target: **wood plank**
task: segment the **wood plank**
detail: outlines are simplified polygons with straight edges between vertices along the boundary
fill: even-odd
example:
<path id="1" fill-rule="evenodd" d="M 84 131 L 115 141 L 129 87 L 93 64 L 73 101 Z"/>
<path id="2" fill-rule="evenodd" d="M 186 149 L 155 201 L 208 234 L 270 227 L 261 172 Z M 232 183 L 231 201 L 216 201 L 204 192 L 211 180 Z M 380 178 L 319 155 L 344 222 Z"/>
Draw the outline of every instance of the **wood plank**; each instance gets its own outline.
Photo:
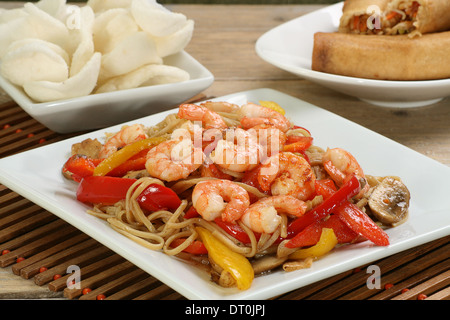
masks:
<path id="1" fill-rule="evenodd" d="M 377 294 L 370 297 L 370 300 L 385 300 L 390 299 L 401 294 L 403 290 L 409 290 L 414 287 L 421 284 L 423 282 L 443 273 L 448 270 L 449 266 L 449 259 L 446 259 L 426 269 L 418 268 L 417 274 L 413 276 L 408 278 L 406 277 L 396 282 L 391 282 L 394 286 L 386 290 L 379 290 Z M 401 269 L 397 272 L 401 274 Z"/>
<path id="2" fill-rule="evenodd" d="M 45 271 L 38 274 L 34 277 L 34 281 L 37 285 L 41 286 L 48 283 L 53 279 L 54 275 L 60 275 L 65 274 L 69 266 L 75 265 L 80 268 L 96 261 L 101 260 L 111 254 L 111 250 L 106 247 L 101 245 L 100 246 L 92 248 L 86 252 L 82 251 L 81 253 L 76 255 L 72 258 L 64 261 L 52 267 Z"/>
<path id="3" fill-rule="evenodd" d="M 392 300 L 411 300 L 416 299 L 421 294 L 429 295 L 443 288 L 450 286 L 450 270 L 445 272 L 424 282 L 421 284 L 405 292 L 398 296 L 393 298 Z"/>
<path id="4" fill-rule="evenodd" d="M 109 300 L 128 300 L 133 299 L 143 293 L 147 292 L 156 287 L 158 287 L 162 284 L 157 279 L 149 275 L 147 275 L 144 279 L 135 283 L 131 283 L 126 287 L 116 292 L 108 297 Z"/>
<path id="5" fill-rule="evenodd" d="M 186 299 L 179 294 L 173 295 L 172 296 L 173 290 L 173 289 L 162 283 L 158 286 L 150 289 L 145 293 L 136 299 L 134 300 L 161 300 L 170 296 L 170 299 Z"/>
<path id="6" fill-rule="evenodd" d="M 13 214 L 15 212 L 20 212 L 21 210 L 26 208 L 30 206 L 30 201 L 27 199 L 21 197 L 19 198 L 14 199 L 14 202 L 10 203 L 0 201 L 0 203 L 4 204 L 5 205 L 0 208 L 0 218 L 3 219 L 3 217 L 9 216 Z"/>
<path id="7" fill-rule="evenodd" d="M 64 288 L 64 296 L 70 299 L 80 297 L 84 288 L 90 288 L 93 290 L 86 295 L 83 295 L 83 299 L 90 300 L 88 299 L 94 300 L 99 293 L 104 294 L 103 290 L 96 290 L 115 278 L 122 276 L 124 274 L 136 269 L 136 268 L 130 261 L 125 261 L 121 263 L 105 269 L 100 273 L 87 278 L 83 277 L 81 280 L 80 287 L 78 288 Z"/>
<path id="8" fill-rule="evenodd" d="M 24 268 L 20 271 L 21 276 L 27 279 L 29 279 L 33 277 L 39 273 L 41 268 L 45 268 L 49 269 L 67 260 L 77 256 L 100 245 L 96 240 L 90 238 L 72 246 L 66 246 L 64 250 L 56 253 L 44 259 L 38 261 Z M 75 239 L 72 238 L 68 240 Z"/>
<path id="9" fill-rule="evenodd" d="M 352 290 L 352 292 L 340 297 L 341 300 L 352 299 L 357 300 L 368 299 L 376 293 L 384 290 L 386 284 L 392 285 L 402 281 L 403 280 L 414 276 L 418 276 L 423 280 L 423 274 L 417 275 L 417 270 L 425 270 L 432 267 L 434 265 L 446 260 L 450 249 L 450 243 L 425 255 L 413 255 L 415 254 L 408 255 L 412 258 L 403 260 L 404 255 L 402 256 L 397 256 L 397 260 L 402 262 L 396 266 L 393 266 L 392 259 L 385 259 L 379 262 L 373 263 L 381 269 L 381 289 L 369 289 L 366 284 L 367 276 L 361 286 Z M 414 249 L 408 251 L 413 253 Z M 448 260 L 444 263 L 448 264 Z"/>
<path id="10" fill-rule="evenodd" d="M 88 294 L 80 296 L 80 300 L 92 300 L 96 299 L 97 295 L 102 294 L 106 296 L 106 300 L 114 300 L 114 293 L 123 289 L 139 281 L 141 281 L 148 277 L 147 273 L 141 269 L 135 268 L 120 276 L 105 283 L 101 286 L 92 291 Z"/>
<path id="11" fill-rule="evenodd" d="M 62 227 L 58 228 L 58 233 L 53 233 L 55 229 L 51 230 L 50 228 L 40 228 L 40 231 L 46 230 L 50 230 L 50 234 L 45 233 L 41 233 L 42 236 L 37 239 L 30 240 L 31 238 L 26 239 L 30 241 L 21 243 L 21 246 L 17 248 L 9 253 L 0 257 L 0 264 L 2 267 L 11 265 L 16 262 L 16 259 L 21 258 L 25 259 L 29 257 L 39 253 L 59 243 L 64 240 L 69 238 L 79 233 L 80 232 L 71 226 L 66 225 L 62 225 Z M 55 225 L 50 224 L 43 227 L 51 226 L 53 227 Z M 58 222 L 61 220 L 57 220 L 54 222 Z"/>
<path id="12" fill-rule="evenodd" d="M 30 217 L 34 216 L 40 212 L 44 212 L 44 210 L 40 207 L 36 205 L 32 205 L 22 210 L 14 212 L 13 214 L 10 214 L 1 219 L 0 220 L 0 227 L 2 230 L 2 236 L 5 237 L 7 232 L 7 227 L 11 227 L 17 223 L 22 224 L 21 222 L 26 219 Z M 10 228 L 11 230 L 19 228 L 20 230 L 21 226 L 17 224 L 16 228 Z"/>
<path id="13" fill-rule="evenodd" d="M 400 277 L 402 277 L 404 270 L 398 268 L 409 263 L 413 263 L 416 258 L 423 256 L 425 265 L 424 268 L 429 265 L 446 259 L 445 253 L 445 249 L 436 252 L 436 249 L 442 248 L 448 248 L 450 237 L 446 237 L 433 242 L 427 243 L 418 247 L 407 250 L 386 258 L 361 267 L 357 270 L 352 270 L 329 278 L 304 287 L 281 296 L 277 299 L 288 300 L 304 299 L 317 300 L 348 299 L 353 299 L 362 294 L 364 296 L 359 296 L 359 299 L 368 298 L 380 291 L 375 289 L 369 290 L 366 285 L 367 278 L 369 277 L 365 270 L 368 265 L 374 264 L 380 267 L 383 281 L 385 281 L 382 285 L 386 284 L 385 275 L 391 272 Z M 415 266 L 416 270 L 423 270 L 422 265 L 419 263 L 419 267 Z M 429 262 L 425 259 L 430 256 Z"/>
<path id="14" fill-rule="evenodd" d="M 92 244 L 92 240 L 86 234 L 81 233 L 77 235 L 66 240 L 23 261 L 14 265 L 12 268 L 13 272 L 18 275 L 20 274 L 23 278 L 27 279 L 31 278 L 38 273 L 40 267 L 47 267 L 54 264 L 59 259 L 63 259 L 65 255 L 70 254 L 66 251 L 81 242 L 82 243 L 88 241 L 88 244 Z"/>
<path id="15" fill-rule="evenodd" d="M 0 231 L 0 243 L 7 241 L 13 238 L 30 231 L 47 223 L 53 221 L 57 219 L 57 217 L 45 210 L 37 208 L 38 212 L 32 216 L 28 218 L 23 220 L 21 224 L 17 224 L 7 227 Z"/>
<path id="16" fill-rule="evenodd" d="M 100 260 L 92 263 L 86 266 L 81 266 L 80 272 L 82 279 L 87 279 L 94 275 L 97 275 L 101 273 L 106 269 L 124 262 L 124 259 L 120 256 L 116 254 L 111 254 L 111 255 Z M 67 281 L 71 274 L 67 274 L 62 276 L 61 278 L 53 281 L 48 284 L 49 290 L 54 291 L 61 291 L 67 288 Z M 73 290 L 71 293 L 71 298 L 77 297 Z M 81 294 L 81 292 L 78 293 Z"/>
<path id="17" fill-rule="evenodd" d="M 428 297 L 427 298 L 426 300 L 450 300 L 450 286 L 446 288 L 440 291 L 439 291 Z"/>

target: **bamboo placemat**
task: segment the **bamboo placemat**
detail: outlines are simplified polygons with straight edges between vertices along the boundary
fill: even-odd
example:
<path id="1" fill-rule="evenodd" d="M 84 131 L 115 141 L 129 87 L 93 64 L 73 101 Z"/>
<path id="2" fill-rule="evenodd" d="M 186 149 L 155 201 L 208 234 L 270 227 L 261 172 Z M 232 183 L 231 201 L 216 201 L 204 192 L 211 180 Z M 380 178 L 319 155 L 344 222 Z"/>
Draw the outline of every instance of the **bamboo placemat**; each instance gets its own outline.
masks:
<path id="1" fill-rule="evenodd" d="M 101 294 L 107 299 L 134 299 L 138 300 L 167 299 L 172 300 L 185 298 L 161 282 L 124 259 L 109 249 L 57 217 L 0 184 L 0 268 L 10 267 L 13 273 L 53 292 L 60 292 L 66 299 L 95 299 Z M 450 299 L 450 235 L 370 264 L 379 266 L 382 275 L 380 288 L 369 289 L 366 282 L 370 274 L 366 272 L 368 265 L 332 277 L 275 298 L 289 300 L 312 299 L 322 300 L 329 299 L 416 299 L 424 297 L 437 300 Z M 61 135 L 48 129 L 25 113 L 21 108 L 4 96 L 0 96 L 0 158 L 68 138 L 81 133 Z M 72 265 L 80 266 L 81 278 L 80 289 L 68 289 L 66 282 L 72 274 L 66 274 L 67 268 Z M 92 289 L 88 294 L 82 294 L 85 288 Z"/>

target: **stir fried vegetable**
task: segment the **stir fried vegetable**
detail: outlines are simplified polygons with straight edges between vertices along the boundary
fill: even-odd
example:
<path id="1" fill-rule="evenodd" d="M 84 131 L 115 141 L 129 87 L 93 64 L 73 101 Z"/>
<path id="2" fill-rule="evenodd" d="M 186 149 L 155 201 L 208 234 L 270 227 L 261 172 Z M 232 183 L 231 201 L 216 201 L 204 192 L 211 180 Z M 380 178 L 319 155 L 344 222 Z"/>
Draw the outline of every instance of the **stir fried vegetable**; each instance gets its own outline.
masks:
<path id="1" fill-rule="evenodd" d="M 385 246 L 389 245 L 389 238 L 387 234 L 371 219 L 355 205 L 348 202 L 338 207 L 336 210 L 339 216 L 350 228 L 375 244 L 381 246 Z"/>
<path id="2" fill-rule="evenodd" d="M 324 218 L 330 214 L 338 207 L 359 193 L 360 189 L 360 184 L 357 178 L 353 175 L 343 186 L 317 207 L 312 210 L 308 212 L 303 216 L 298 218 L 291 223 L 288 228 L 288 233 L 292 235 L 292 234 L 296 234 L 302 230 L 306 227 L 317 221 Z"/>
<path id="3" fill-rule="evenodd" d="M 254 271 L 248 259 L 242 255 L 231 250 L 224 244 L 214 237 L 212 233 L 206 229 L 201 227 L 196 227 L 196 230 L 199 234 L 206 248 L 211 259 L 226 271 L 229 272 L 236 281 L 238 289 L 243 290 L 249 289 L 254 278 Z"/>
<path id="4" fill-rule="evenodd" d="M 115 152 L 101 162 L 94 170 L 93 174 L 96 176 L 103 176 L 107 174 L 133 156 L 146 149 L 148 149 L 166 140 L 166 138 L 160 137 L 154 138 L 149 138 L 132 143 Z"/>
<path id="5" fill-rule="evenodd" d="M 287 242 L 285 246 L 289 248 L 305 247 L 315 245 L 319 241 L 321 233 L 324 228 L 332 229 L 337 238 L 339 244 L 347 243 L 351 243 L 355 241 L 359 238 L 359 235 L 351 229 L 336 215 L 331 215 L 331 216 L 310 225 Z"/>
<path id="6" fill-rule="evenodd" d="M 314 139 L 307 129 L 292 124 L 284 115 L 284 110 L 273 101 L 261 101 L 261 106 L 250 102 L 241 107 L 228 103 L 181 104 L 177 114 L 170 115 L 155 127 L 148 128 L 141 124 L 124 127 L 101 144 L 96 140 L 88 139 L 72 147 L 72 153 L 78 153 L 68 159 L 63 168 L 64 176 L 78 182 L 77 200 L 94 206 L 88 213 L 103 219 L 119 232 L 150 249 L 161 251 L 199 265 L 208 270 L 213 281 L 224 287 L 237 286 L 241 291 L 250 288 L 255 276 L 279 267 L 288 272 L 311 266 L 312 261 L 325 255 L 338 245 L 369 240 L 376 245 L 385 246 L 389 244 L 389 237 L 373 220 L 380 222 L 371 210 L 375 206 L 371 197 L 385 178 L 365 175 L 362 168 L 351 153 L 341 148 L 323 149 L 313 144 Z M 408 209 L 409 195 L 403 189 L 401 200 Z M 391 197 L 392 188 L 385 189 Z M 262 159 L 252 159 L 255 153 Z M 147 138 L 158 134 L 159 138 Z M 385 195 L 377 197 L 384 201 Z M 201 121 L 201 126 L 192 121 Z"/>
<path id="7" fill-rule="evenodd" d="M 93 159 L 86 156 L 82 155 L 75 154 L 68 159 L 64 165 L 62 171 L 64 175 L 70 176 L 70 178 L 79 183 L 84 177 L 92 176 L 96 167 L 102 160 L 100 159 Z"/>
<path id="8" fill-rule="evenodd" d="M 80 181 L 77 191 L 77 199 L 82 202 L 95 204 L 96 203 L 100 203 L 104 205 L 113 204 L 121 200 L 124 200 L 129 189 L 136 181 L 136 179 L 121 178 L 106 176 L 89 176 Z M 166 210 L 174 210 L 178 208 L 181 202 L 177 194 L 171 189 L 158 184 L 150 184 L 139 196 L 137 200 L 142 208 L 149 211 Z"/>
<path id="9" fill-rule="evenodd" d="M 330 251 L 338 244 L 338 240 L 334 233 L 333 229 L 327 228 L 323 228 L 321 232 L 320 238 L 318 242 L 313 246 L 309 248 L 297 250 L 288 257 L 291 259 L 304 259 L 310 257 L 314 257 L 316 258 L 322 256 Z"/>
<path id="10" fill-rule="evenodd" d="M 128 190 L 136 180 L 134 179 L 120 178 L 105 176 L 106 177 L 89 176 L 82 179 L 77 189 L 77 200 L 85 203 L 89 203 L 93 204 L 97 203 L 105 205 L 113 204 L 121 200 L 125 199 Z"/>

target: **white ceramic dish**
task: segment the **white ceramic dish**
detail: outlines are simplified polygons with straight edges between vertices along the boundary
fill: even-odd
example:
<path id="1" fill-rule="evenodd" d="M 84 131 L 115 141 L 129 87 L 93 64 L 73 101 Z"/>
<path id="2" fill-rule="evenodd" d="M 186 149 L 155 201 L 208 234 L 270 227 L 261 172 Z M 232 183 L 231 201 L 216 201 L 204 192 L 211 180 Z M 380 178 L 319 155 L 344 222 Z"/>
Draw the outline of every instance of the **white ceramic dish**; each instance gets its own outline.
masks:
<path id="1" fill-rule="evenodd" d="M 225 289 L 211 282 L 206 274 L 199 270 L 162 253 L 149 250 L 126 238 L 109 227 L 101 220 L 89 215 L 85 212 L 88 207 L 78 202 L 75 195 L 76 184 L 63 178 L 61 174 L 61 167 L 69 156 L 71 145 L 89 137 L 101 139 L 106 131 L 113 132 L 120 129 L 120 125 L 87 134 L 0 159 L 0 182 L 83 231 L 163 282 L 189 299 L 267 299 L 396 253 L 450 234 L 450 199 L 447 194 L 450 189 L 450 168 L 334 114 L 280 92 L 269 89 L 260 89 L 237 93 L 215 99 L 240 104 L 250 101 L 269 100 L 275 101 L 285 108 L 287 114 L 293 122 L 309 129 L 314 137 L 316 145 L 324 147 L 340 147 L 350 150 L 357 158 L 367 173 L 379 175 L 399 175 L 409 188 L 412 196 L 409 220 L 396 228 L 387 231 L 391 244 L 387 247 L 376 247 L 367 242 L 343 247 L 315 262 L 311 268 L 288 273 L 281 271 L 256 278 L 249 290 L 240 292 L 236 289 Z M 155 124 L 173 110 L 146 117 L 129 123 Z M 380 157 L 380 153 L 390 156 Z M 426 170 L 427 174 L 420 174 Z"/>
<path id="2" fill-rule="evenodd" d="M 214 82 L 214 75 L 184 50 L 183 51 L 174 55 L 165 58 L 164 63 L 168 65 L 176 66 L 190 73 L 190 80 L 183 82 L 143 87 L 106 93 L 96 94 L 71 99 L 42 103 L 36 103 L 29 98 L 22 89 L 12 84 L 0 75 L 0 85 L 11 98 L 31 116 L 52 130 L 61 133 L 75 132 L 106 127 L 166 110 L 194 96 L 209 87 Z"/>
<path id="3" fill-rule="evenodd" d="M 342 12 L 343 3 L 341 2 L 310 13 L 280 25 L 263 34 L 257 41 L 255 47 L 257 54 L 265 61 L 279 68 L 297 75 L 302 78 L 309 80 L 339 92 L 353 96 L 370 103 L 379 106 L 403 108 L 424 106 L 435 103 L 450 95 L 450 79 L 422 81 L 387 81 L 366 79 L 342 76 L 319 72 L 311 70 L 311 65 L 313 45 L 313 35 L 317 32 L 336 32 Z"/>

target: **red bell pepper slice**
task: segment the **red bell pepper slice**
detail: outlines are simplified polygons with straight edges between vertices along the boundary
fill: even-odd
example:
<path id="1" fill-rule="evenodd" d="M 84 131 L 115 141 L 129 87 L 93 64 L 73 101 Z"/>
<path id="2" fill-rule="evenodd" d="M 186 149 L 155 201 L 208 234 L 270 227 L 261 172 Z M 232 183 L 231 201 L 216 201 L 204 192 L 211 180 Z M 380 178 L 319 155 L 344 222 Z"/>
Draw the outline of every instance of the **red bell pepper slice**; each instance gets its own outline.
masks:
<path id="1" fill-rule="evenodd" d="M 77 199 L 82 202 L 94 204 L 99 203 L 106 205 L 111 205 L 126 198 L 126 195 L 129 189 L 136 181 L 136 179 L 121 178 L 106 176 L 90 176 L 82 179 L 77 189 Z M 150 211 L 165 210 L 165 209 L 174 210 L 181 204 L 181 201 L 176 193 L 171 189 L 161 185 L 155 184 L 151 184 L 139 195 L 137 199 L 142 209 Z"/>
<path id="2" fill-rule="evenodd" d="M 317 222 L 311 224 L 303 229 L 302 231 L 298 233 L 284 245 L 288 248 L 292 248 L 305 247 L 315 245 L 319 241 L 322 229 L 321 222 Z"/>
<path id="3" fill-rule="evenodd" d="M 208 252 L 205 246 L 202 241 L 196 240 L 182 251 L 196 255 L 198 255 L 207 254 Z M 177 238 L 171 242 L 171 247 L 177 247 L 183 243 L 186 239 L 184 238 Z"/>
<path id="4" fill-rule="evenodd" d="M 258 190 L 262 191 L 258 182 L 258 175 L 260 171 L 260 169 L 259 167 L 255 167 L 257 168 L 245 172 L 241 180 L 241 182 L 256 188 L 258 188 Z"/>
<path id="5" fill-rule="evenodd" d="M 335 192 L 318 206 L 308 212 L 302 216 L 297 218 L 290 223 L 288 227 L 288 238 L 292 237 L 311 224 L 324 218 L 330 214 L 338 207 L 359 193 L 361 188 L 360 184 L 357 178 L 353 175 L 342 185 L 340 189 Z"/>
<path id="6" fill-rule="evenodd" d="M 140 152 L 117 167 L 111 170 L 107 175 L 110 176 L 121 177 L 128 173 L 130 171 L 137 171 L 145 169 L 145 164 L 147 160 L 146 156 L 149 150 L 150 149 L 145 149 Z"/>
<path id="7" fill-rule="evenodd" d="M 79 182 L 84 178 L 90 176 L 94 175 L 94 170 L 104 159 L 95 159 L 82 155 L 77 154 L 70 157 L 66 162 L 63 167 L 62 171 L 70 175 L 74 181 Z M 147 152 L 148 154 L 148 149 L 144 149 L 139 153 L 112 170 L 106 175 L 110 176 L 119 177 L 126 175 L 129 171 L 136 171 L 145 169 L 146 157 Z"/>
<path id="8" fill-rule="evenodd" d="M 305 247 L 315 245 L 319 241 L 321 234 L 323 228 L 329 228 L 333 230 L 340 244 L 353 242 L 360 236 L 351 229 L 336 215 L 331 215 L 328 219 L 319 221 L 308 226 L 302 231 L 296 235 L 285 244 L 286 247 L 291 248 Z"/>
<path id="9" fill-rule="evenodd" d="M 201 176 L 204 177 L 212 177 L 220 179 L 231 180 L 233 179 L 233 176 L 232 176 L 221 171 L 220 171 L 214 163 L 209 163 L 211 164 L 206 164 L 202 165 L 201 169 Z"/>
<path id="10" fill-rule="evenodd" d="M 86 156 L 82 155 L 75 154 L 68 159 L 64 165 L 62 169 L 63 173 L 70 175 L 73 180 L 79 183 L 83 178 L 88 176 L 92 176 L 95 168 L 102 160 L 100 159 L 93 159 Z"/>
<path id="11" fill-rule="evenodd" d="M 213 221 L 226 232 L 242 243 L 245 244 L 249 244 L 251 241 L 248 235 L 239 225 L 223 221 L 221 218 L 217 218 Z"/>
<path id="12" fill-rule="evenodd" d="M 338 215 L 331 215 L 323 224 L 323 228 L 332 228 L 338 240 L 338 243 L 342 244 L 347 243 L 353 243 L 360 239 L 360 235 L 347 226 Z"/>
<path id="13" fill-rule="evenodd" d="M 223 221 L 220 217 L 219 217 L 214 220 L 214 221 L 217 225 L 230 235 L 239 241 L 244 244 L 248 244 L 252 242 L 251 241 L 248 235 L 239 225 L 232 223 Z M 191 206 L 187 211 L 184 216 L 185 219 L 195 218 L 195 217 L 199 216 L 199 214 L 196 209 L 192 206 Z M 259 239 L 260 234 L 255 234 L 256 238 Z"/>
<path id="14" fill-rule="evenodd" d="M 177 209 L 180 205 L 181 201 L 177 194 L 171 189 L 161 185 L 157 184 L 151 184 L 138 196 L 137 200 L 142 208 L 151 211 L 166 210 L 173 211 Z"/>
<path id="15" fill-rule="evenodd" d="M 336 212 L 344 223 L 355 232 L 361 235 L 365 238 L 371 241 L 375 244 L 381 246 L 385 246 L 389 245 L 389 238 L 386 232 L 379 227 L 368 215 L 363 212 L 356 206 L 349 202 L 347 202 L 337 208 L 336 207 Z"/>
<path id="16" fill-rule="evenodd" d="M 298 136 L 295 139 L 291 138 L 291 142 L 287 142 L 283 147 L 283 151 L 290 152 L 302 152 L 307 149 L 312 145 L 313 141 L 313 137 Z"/>
<path id="17" fill-rule="evenodd" d="M 232 223 L 223 221 L 219 216 L 214 221 L 217 225 L 230 235 L 242 243 L 247 244 L 252 243 L 248 235 L 239 225 Z M 185 220 L 186 219 L 194 218 L 200 215 L 192 205 L 187 211 L 184 216 Z M 259 239 L 260 234 L 255 234 L 256 239 Z"/>
<path id="18" fill-rule="evenodd" d="M 341 220 L 356 234 L 358 234 L 378 245 L 383 246 L 389 245 L 389 239 L 387 234 L 377 225 L 373 221 L 370 217 L 369 217 L 356 206 L 347 201 L 335 210 Z M 326 199 L 334 194 L 332 181 L 316 180 L 316 193 L 323 195 Z M 318 184 L 317 183 L 318 181 L 322 181 Z"/>
<path id="19" fill-rule="evenodd" d="M 271 190 L 263 190 L 258 180 L 258 176 L 260 171 L 260 166 L 256 167 L 256 168 L 249 171 L 245 172 L 241 180 L 241 182 L 253 187 L 257 188 L 259 191 L 265 194 L 269 194 Z M 253 193 L 249 193 L 250 200 L 251 204 L 255 202 L 260 199 L 255 195 Z"/>
<path id="20" fill-rule="evenodd" d="M 199 214 L 195 208 L 193 207 L 195 206 L 191 206 L 186 212 L 184 216 L 185 219 L 189 219 L 194 218 L 199 216 Z"/>
<path id="21" fill-rule="evenodd" d="M 315 191 L 317 195 L 322 195 L 324 199 L 327 199 L 333 194 L 337 191 L 337 187 L 332 179 L 323 179 L 319 180 L 315 180 Z"/>
<path id="22" fill-rule="evenodd" d="M 107 205 L 111 205 L 121 200 L 126 198 L 127 191 L 136 180 L 137 179 L 131 179 L 103 176 L 89 176 L 82 179 L 77 189 L 77 200 L 86 203 L 96 204 L 99 203 Z"/>
<path id="23" fill-rule="evenodd" d="M 338 214 L 340 220 L 347 225 L 348 228 L 352 230 L 358 237 L 354 237 L 346 229 L 341 227 L 338 230 L 332 227 L 339 239 L 338 235 L 342 230 L 342 236 L 348 235 L 350 242 L 355 241 L 360 236 L 371 241 L 376 244 L 382 246 L 390 245 L 388 235 L 365 214 L 356 206 L 347 201 L 346 200 L 343 204 L 335 209 L 335 213 Z M 335 192 L 335 187 L 333 181 L 320 180 L 316 180 L 316 190 L 317 194 L 320 194 L 326 199 L 330 198 Z"/>
<path id="24" fill-rule="evenodd" d="M 221 218 L 217 218 L 213 221 L 226 232 L 242 243 L 247 244 L 251 243 L 251 241 L 248 235 L 239 225 L 232 223 L 223 221 Z M 254 233 L 256 240 L 259 240 L 261 234 L 257 233 Z"/>
<path id="25" fill-rule="evenodd" d="M 293 129 L 301 129 L 306 131 L 311 137 L 311 132 L 307 129 L 304 127 L 296 125 L 295 126 L 294 124 Z"/>

